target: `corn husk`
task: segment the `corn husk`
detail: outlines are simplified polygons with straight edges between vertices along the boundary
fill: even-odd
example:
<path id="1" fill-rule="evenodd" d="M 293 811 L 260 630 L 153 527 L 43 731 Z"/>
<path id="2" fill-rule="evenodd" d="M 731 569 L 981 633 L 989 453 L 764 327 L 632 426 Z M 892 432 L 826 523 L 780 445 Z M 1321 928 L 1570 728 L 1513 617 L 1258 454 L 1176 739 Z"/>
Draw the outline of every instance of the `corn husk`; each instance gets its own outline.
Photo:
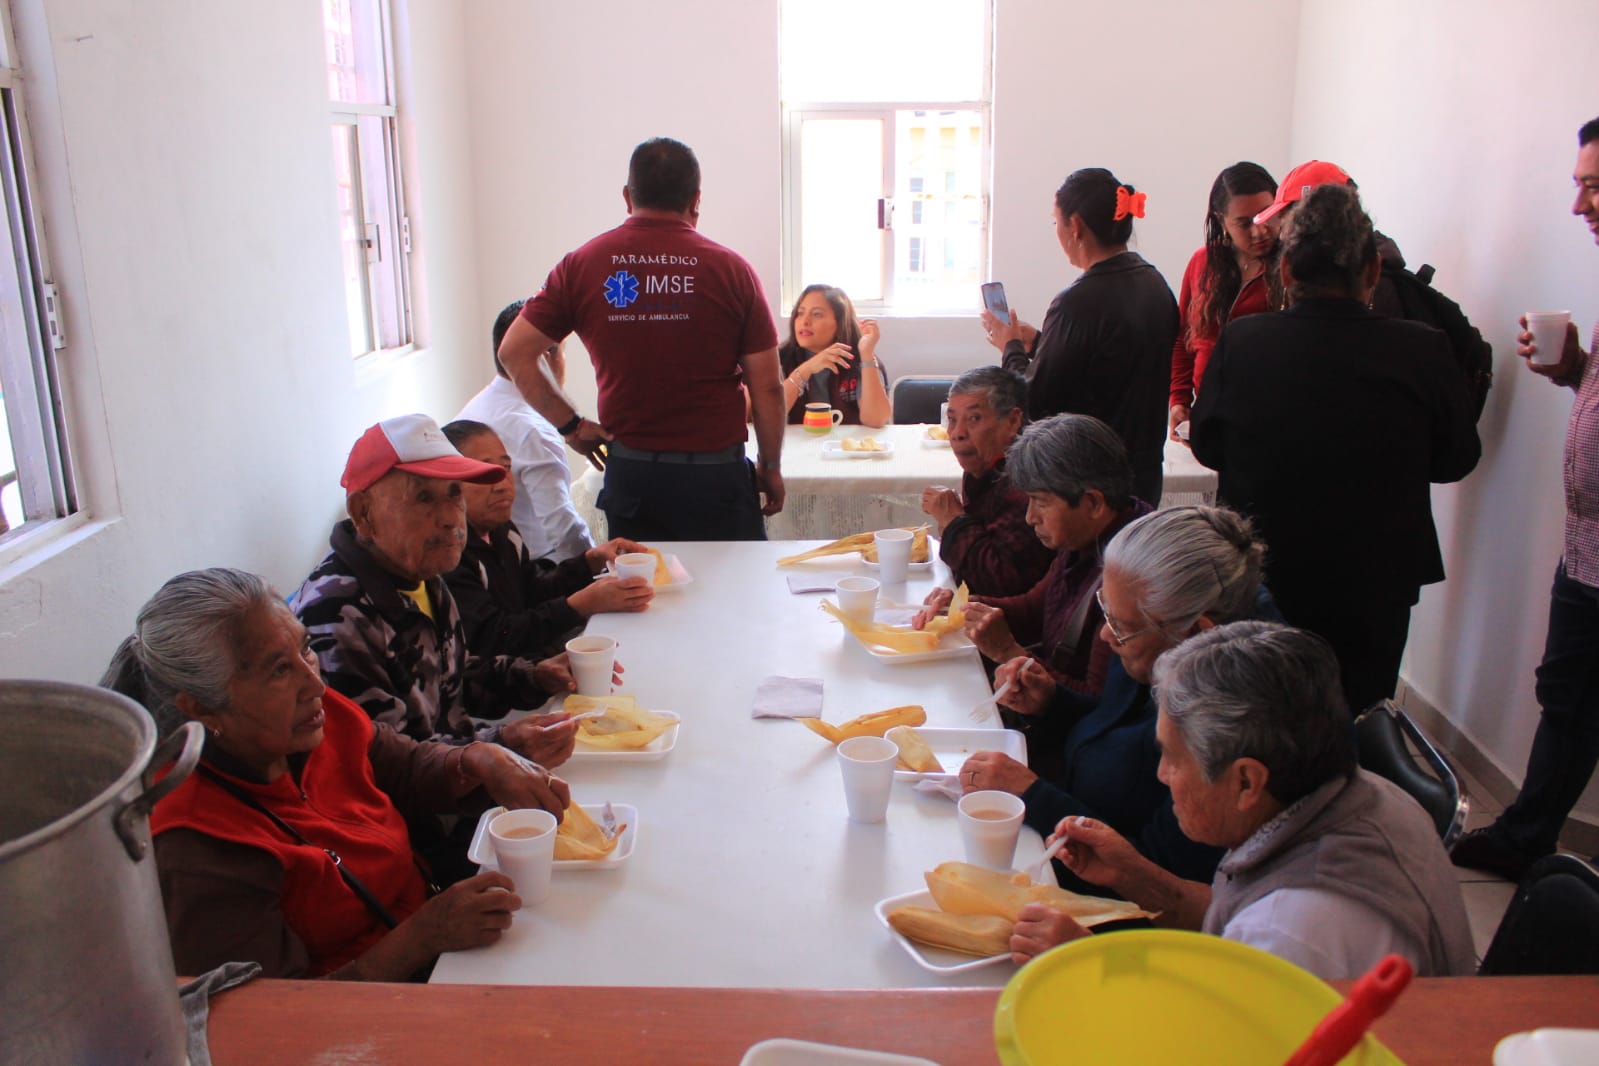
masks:
<path id="1" fill-rule="evenodd" d="M 877 558 L 873 531 L 846 536 L 829 544 L 795 555 L 780 558 L 775 565 L 782 567 L 792 565 L 813 559 L 837 555 L 860 553 L 867 561 L 876 562 Z M 928 525 L 916 527 L 900 527 L 913 531 L 911 562 L 924 562 L 930 559 L 930 549 L 928 539 Z"/>
<path id="2" fill-rule="evenodd" d="M 579 722 L 576 742 L 579 747 L 591 750 L 621 751 L 642 749 L 679 722 L 676 717 L 639 708 L 632 696 L 587 697 L 573 694 L 565 698 L 564 709 L 574 714 L 603 709 L 604 715 Z"/>
<path id="3" fill-rule="evenodd" d="M 850 617 L 831 601 L 825 599 L 821 601 L 820 607 L 843 624 L 854 637 L 866 645 L 901 654 L 922 653 L 936 650 L 942 637 L 950 633 L 961 631 L 964 625 L 964 609 L 968 599 L 967 589 L 964 582 L 957 591 L 947 615 L 935 617 L 921 630 L 875 622 L 864 622 Z"/>
<path id="4" fill-rule="evenodd" d="M 936 650 L 940 634 L 926 630 L 920 631 L 877 623 L 860 622 L 850 617 L 830 601 L 823 599 L 820 607 L 842 623 L 853 636 L 864 644 L 900 653 L 918 653 Z"/>
<path id="5" fill-rule="evenodd" d="M 946 614 L 929 619 L 922 632 L 930 632 L 941 638 L 948 633 L 963 630 L 965 608 L 969 601 L 969 590 L 964 581 L 956 590 Z"/>
<path id="6" fill-rule="evenodd" d="M 796 719 L 834 745 L 846 740 L 862 736 L 883 736 L 895 726 L 919 725 L 925 723 L 926 717 L 923 707 L 916 705 L 905 705 L 878 711 L 869 712 L 837 726 L 824 722 L 818 718 L 804 717 Z"/>
<path id="7" fill-rule="evenodd" d="M 1023 873 L 1008 874 L 965 863 L 947 862 L 924 874 L 928 888 L 941 910 L 952 914 L 997 916 L 1013 923 L 1028 903 L 1040 903 L 1070 916 L 1085 927 L 1113 921 L 1156 916 L 1129 902 L 1077 894 L 1053 885 L 1035 884 Z"/>
<path id="8" fill-rule="evenodd" d="M 619 825 L 614 836 L 607 838 L 603 830 L 582 807 L 572 803 L 566 810 L 556 836 L 554 857 L 556 861 L 602 859 L 610 855 L 618 845 L 626 828 L 626 823 Z"/>
<path id="9" fill-rule="evenodd" d="M 985 958 L 1007 953 L 1014 923 L 993 915 L 957 915 L 933 909 L 914 906 L 903 906 L 888 912 L 887 921 L 894 930 L 914 941 L 964 954 Z"/>
<path id="10" fill-rule="evenodd" d="M 655 549 L 646 547 L 644 550 L 656 558 L 656 567 L 652 582 L 653 586 L 657 587 L 672 584 L 671 573 L 663 553 Z"/>
<path id="11" fill-rule="evenodd" d="M 894 742 L 899 751 L 898 768 L 920 773 L 934 773 L 941 772 L 943 767 L 923 737 L 911 725 L 899 725 L 890 729 L 884 734 L 886 738 Z"/>

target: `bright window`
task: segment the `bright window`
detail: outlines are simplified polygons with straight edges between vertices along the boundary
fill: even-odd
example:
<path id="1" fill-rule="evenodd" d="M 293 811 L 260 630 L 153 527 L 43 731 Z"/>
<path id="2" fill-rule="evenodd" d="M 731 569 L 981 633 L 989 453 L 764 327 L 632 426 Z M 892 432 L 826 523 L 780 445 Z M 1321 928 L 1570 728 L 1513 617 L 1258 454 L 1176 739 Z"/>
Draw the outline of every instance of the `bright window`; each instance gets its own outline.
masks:
<path id="1" fill-rule="evenodd" d="M 785 125 L 785 297 L 790 300 L 807 284 L 840 285 L 859 305 L 905 313 L 974 310 L 986 271 L 992 0 L 782 0 L 781 62 Z"/>
<path id="2" fill-rule="evenodd" d="M 77 509 L 70 468 L 55 350 L 64 346 L 54 287 L 49 281 L 48 259 L 32 204 L 27 126 L 21 93 L 23 83 L 13 49 L 8 8 L 0 4 L 0 154 L 0 207 L 5 214 L 3 252 L 0 256 L 0 536 L 12 535 L 25 526 L 66 516 Z"/>
<path id="3" fill-rule="evenodd" d="M 393 13 L 390 0 L 323 0 L 337 199 L 351 354 L 357 356 L 377 350 L 403 347 L 412 341 L 409 271 L 410 236 L 401 174 L 395 89 Z"/>

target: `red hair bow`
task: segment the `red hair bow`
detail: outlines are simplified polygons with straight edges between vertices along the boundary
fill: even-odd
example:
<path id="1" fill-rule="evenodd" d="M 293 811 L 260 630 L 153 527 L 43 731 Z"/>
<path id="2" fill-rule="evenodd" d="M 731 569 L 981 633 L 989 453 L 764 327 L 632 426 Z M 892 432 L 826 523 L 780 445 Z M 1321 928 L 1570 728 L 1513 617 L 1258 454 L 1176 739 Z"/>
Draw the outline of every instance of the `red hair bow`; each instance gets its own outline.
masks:
<path id="1" fill-rule="evenodd" d="M 1116 191 L 1116 204 L 1113 219 L 1118 221 L 1130 215 L 1137 218 L 1145 218 L 1145 206 L 1147 198 L 1145 192 L 1133 192 L 1125 186 L 1119 186 Z"/>

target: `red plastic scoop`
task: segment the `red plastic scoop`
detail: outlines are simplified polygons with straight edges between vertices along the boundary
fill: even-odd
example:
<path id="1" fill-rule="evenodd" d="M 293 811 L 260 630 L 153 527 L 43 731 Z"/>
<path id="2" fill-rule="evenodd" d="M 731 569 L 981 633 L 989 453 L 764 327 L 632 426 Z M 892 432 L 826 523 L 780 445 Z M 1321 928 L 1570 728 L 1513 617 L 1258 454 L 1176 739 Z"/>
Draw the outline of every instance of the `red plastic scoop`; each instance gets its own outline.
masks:
<path id="1" fill-rule="evenodd" d="M 1309 1036 L 1289 1058 L 1284 1066 L 1333 1066 L 1352 1050 L 1375 1020 L 1386 1013 L 1413 977 L 1413 969 L 1407 960 L 1395 953 L 1384 957 L 1354 984 L 1347 999 L 1321 1020 Z"/>

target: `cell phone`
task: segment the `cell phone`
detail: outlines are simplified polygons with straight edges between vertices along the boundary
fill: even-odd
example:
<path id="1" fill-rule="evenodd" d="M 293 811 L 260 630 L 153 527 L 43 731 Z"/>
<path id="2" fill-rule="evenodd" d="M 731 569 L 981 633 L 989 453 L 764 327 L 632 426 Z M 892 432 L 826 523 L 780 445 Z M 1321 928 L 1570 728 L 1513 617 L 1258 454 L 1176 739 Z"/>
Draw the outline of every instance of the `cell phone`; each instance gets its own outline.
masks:
<path id="1" fill-rule="evenodd" d="M 995 316 L 1005 322 L 1009 322 L 1009 311 L 1003 284 L 998 282 L 989 282 L 981 285 L 981 294 L 984 307 Z"/>

